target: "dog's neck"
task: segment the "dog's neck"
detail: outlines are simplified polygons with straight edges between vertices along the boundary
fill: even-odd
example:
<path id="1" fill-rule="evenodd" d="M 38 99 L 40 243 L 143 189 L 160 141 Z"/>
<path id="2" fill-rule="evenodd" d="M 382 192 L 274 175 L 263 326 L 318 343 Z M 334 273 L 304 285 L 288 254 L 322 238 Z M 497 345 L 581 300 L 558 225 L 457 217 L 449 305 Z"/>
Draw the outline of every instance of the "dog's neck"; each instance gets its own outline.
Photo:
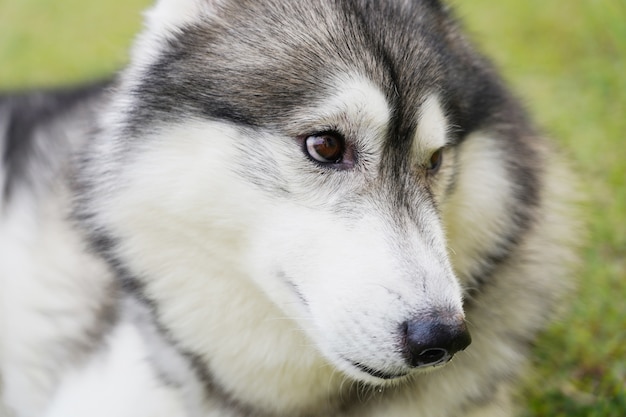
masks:
<path id="1" fill-rule="evenodd" d="M 205 345 L 194 351 L 176 341 L 172 331 L 158 320 L 160 312 L 138 297 L 127 297 L 126 309 L 145 339 L 153 363 L 164 383 L 180 389 L 191 417 L 204 416 L 209 411 L 220 410 L 220 415 L 231 416 L 258 415 L 259 408 L 266 410 L 266 417 L 281 415 L 301 416 L 312 415 L 333 415 L 348 407 L 362 387 L 350 381 L 321 357 L 304 334 L 292 320 L 280 316 L 279 310 L 263 297 L 249 297 L 259 302 L 255 305 L 243 305 L 225 297 L 218 297 L 206 302 L 219 303 L 215 308 L 221 311 L 221 315 L 210 317 L 205 324 L 207 331 Z M 228 315 L 237 317 L 238 327 L 233 326 L 231 320 L 224 320 Z"/>

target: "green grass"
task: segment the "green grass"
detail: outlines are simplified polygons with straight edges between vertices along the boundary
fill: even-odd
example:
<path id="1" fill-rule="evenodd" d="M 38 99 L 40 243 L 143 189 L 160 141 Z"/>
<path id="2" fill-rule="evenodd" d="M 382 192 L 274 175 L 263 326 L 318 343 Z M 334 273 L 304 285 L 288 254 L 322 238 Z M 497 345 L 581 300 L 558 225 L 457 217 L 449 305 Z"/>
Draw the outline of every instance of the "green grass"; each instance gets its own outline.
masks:
<path id="1" fill-rule="evenodd" d="M 547 133 L 558 141 L 570 156 L 589 196 L 589 201 L 584 207 L 589 228 L 589 238 L 582 252 L 584 263 L 578 274 L 580 285 L 569 312 L 540 339 L 534 352 L 535 369 L 529 378 L 521 397 L 523 417 L 626 417 L 626 183 L 626 5 L 625 0 L 511 0 L 504 2 L 489 0 L 456 0 L 458 13 L 483 50 L 491 55 Z M 0 5 L 0 89 L 65 83 L 102 76 L 124 65 L 132 36 L 140 26 L 140 12 L 151 0 L 135 0 L 99 2 L 75 0 L 1 0 Z"/>
<path id="2" fill-rule="evenodd" d="M 139 30 L 141 23 L 140 11 L 150 4 L 150 0 L 100 1 L 68 0 L 1 0 L 0 5 L 0 85 L 3 89 L 67 83 L 100 77 L 119 69 L 126 60 L 129 45 L 133 35 Z"/>

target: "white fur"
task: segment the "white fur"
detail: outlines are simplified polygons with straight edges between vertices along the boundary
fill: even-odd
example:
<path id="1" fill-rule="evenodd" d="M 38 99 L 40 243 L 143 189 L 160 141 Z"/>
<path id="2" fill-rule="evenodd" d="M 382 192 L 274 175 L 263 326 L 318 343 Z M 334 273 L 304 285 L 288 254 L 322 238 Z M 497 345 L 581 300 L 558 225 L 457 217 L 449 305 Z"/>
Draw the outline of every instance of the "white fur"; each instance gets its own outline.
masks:
<path id="1" fill-rule="evenodd" d="M 297 129 L 331 127 L 337 127 L 348 130 L 347 135 L 353 134 L 353 139 L 359 140 L 369 146 L 382 147 L 384 140 L 384 134 L 391 116 L 391 109 L 382 91 L 367 78 L 357 73 L 339 75 L 329 83 L 330 87 L 324 93 L 318 103 L 312 103 L 308 106 L 297 117 Z M 360 135 L 367 135 L 363 139 Z"/>
<path id="2" fill-rule="evenodd" d="M 235 157 L 236 133 L 224 126 L 206 123 L 182 130 L 168 132 L 167 136 L 152 139 L 154 148 L 144 155 L 129 174 L 133 181 L 126 191 L 112 200 L 106 211 L 116 234 L 127 243 L 120 249 L 135 272 L 156 277 L 146 284 L 147 295 L 160 303 L 160 321 L 171 330 L 172 336 L 184 348 L 200 352 L 202 357 L 210 360 L 216 380 L 229 391 L 267 408 L 283 407 L 308 401 L 320 401 L 328 393 L 302 392 L 294 387 L 306 387 L 318 371 L 327 374 L 318 386 L 324 390 L 334 390 L 339 382 L 330 385 L 332 371 L 313 349 L 307 348 L 310 343 L 278 311 L 247 278 L 246 266 L 240 256 L 246 249 L 246 230 L 252 231 L 258 219 L 255 213 L 267 210 L 265 201 L 240 180 L 235 182 L 231 164 Z M 316 371 L 297 380 L 275 370 L 280 362 L 286 367 L 312 369 Z M 168 137 L 178 137 L 176 147 L 170 147 Z M 275 397 L 278 393 L 296 391 L 296 395 Z M 244 356 L 241 350 L 251 345 L 256 346 Z M 244 327 L 231 325 L 240 322 Z M 228 146 L 214 146 L 217 142 Z M 155 166 L 154 160 L 162 161 Z"/>
<path id="3" fill-rule="evenodd" d="M 418 113 L 416 137 L 414 141 L 415 153 L 421 159 L 420 162 L 428 159 L 431 153 L 441 148 L 447 144 L 448 124 L 444 113 L 437 95 L 431 94 L 424 100 Z"/>
<path id="4" fill-rule="evenodd" d="M 0 295 L 1 299 L 0 326 L 3 336 L 0 340 L 0 367 L 3 371 L 3 399 L 10 407 L 21 410 L 24 416 L 38 416 L 57 386 L 59 374 L 75 363 L 81 361 L 81 356 L 69 357 L 66 351 L 67 346 L 80 341 L 94 324 L 99 303 L 105 298 L 105 293 L 110 277 L 102 265 L 84 252 L 84 245 L 65 219 L 68 213 L 68 197 L 65 188 L 56 188 L 43 205 L 26 192 L 15 192 L 10 205 L 5 205 L 0 230 Z"/>
<path id="5" fill-rule="evenodd" d="M 45 417 L 137 417 L 141 416 L 158 417 L 184 416 L 186 412 L 183 407 L 183 401 L 179 394 L 174 390 L 162 385 L 158 379 L 142 338 L 133 325 L 123 323 L 115 329 L 114 333 L 110 336 L 106 347 L 88 363 L 79 369 L 68 373 L 61 383 L 54 400 L 46 412 Z"/>

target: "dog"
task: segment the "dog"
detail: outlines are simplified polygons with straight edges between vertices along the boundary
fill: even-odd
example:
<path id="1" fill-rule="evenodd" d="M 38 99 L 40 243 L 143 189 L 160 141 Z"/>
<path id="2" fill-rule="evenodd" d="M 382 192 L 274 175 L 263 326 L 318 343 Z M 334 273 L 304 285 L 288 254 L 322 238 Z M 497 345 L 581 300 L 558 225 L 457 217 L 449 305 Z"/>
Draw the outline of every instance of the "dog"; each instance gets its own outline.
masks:
<path id="1" fill-rule="evenodd" d="M 3 415 L 18 417 L 130 416 L 249 417 L 393 417 L 512 416 L 516 410 L 512 396 L 538 333 L 550 322 L 571 286 L 578 230 L 574 208 L 575 181 L 551 143 L 543 137 L 487 59 L 472 47 L 449 7 L 436 0 L 266 0 L 160 0 L 146 15 L 146 27 L 135 42 L 128 67 L 109 80 L 75 87 L 3 94 L 0 104 L 2 211 L 0 276 L 2 280 L 0 366 Z"/>

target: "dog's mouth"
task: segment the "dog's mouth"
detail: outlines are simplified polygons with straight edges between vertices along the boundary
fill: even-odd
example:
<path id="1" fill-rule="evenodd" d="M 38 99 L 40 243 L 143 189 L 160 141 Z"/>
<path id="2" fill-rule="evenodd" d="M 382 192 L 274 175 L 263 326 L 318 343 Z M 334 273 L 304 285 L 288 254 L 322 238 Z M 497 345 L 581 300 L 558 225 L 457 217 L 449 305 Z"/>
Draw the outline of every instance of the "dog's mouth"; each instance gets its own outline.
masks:
<path id="1" fill-rule="evenodd" d="M 416 370 L 424 370 L 438 368 L 446 364 L 452 359 L 452 355 L 444 355 L 438 354 L 436 359 L 429 359 L 428 363 L 415 366 L 410 369 L 388 370 L 375 369 L 360 362 L 354 361 L 349 361 L 353 367 L 377 379 L 388 381 L 403 378 L 411 374 Z"/>
<path id="2" fill-rule="evenodd" d="M 353 366 L 361 371 L 366 373 L 378 379 L 386 380 L 390 380 L 397 379 L 407 376 L 410 372 L 391 372 L 380 370 L 375 369 L 358 362 L 351 362 Z"/>

